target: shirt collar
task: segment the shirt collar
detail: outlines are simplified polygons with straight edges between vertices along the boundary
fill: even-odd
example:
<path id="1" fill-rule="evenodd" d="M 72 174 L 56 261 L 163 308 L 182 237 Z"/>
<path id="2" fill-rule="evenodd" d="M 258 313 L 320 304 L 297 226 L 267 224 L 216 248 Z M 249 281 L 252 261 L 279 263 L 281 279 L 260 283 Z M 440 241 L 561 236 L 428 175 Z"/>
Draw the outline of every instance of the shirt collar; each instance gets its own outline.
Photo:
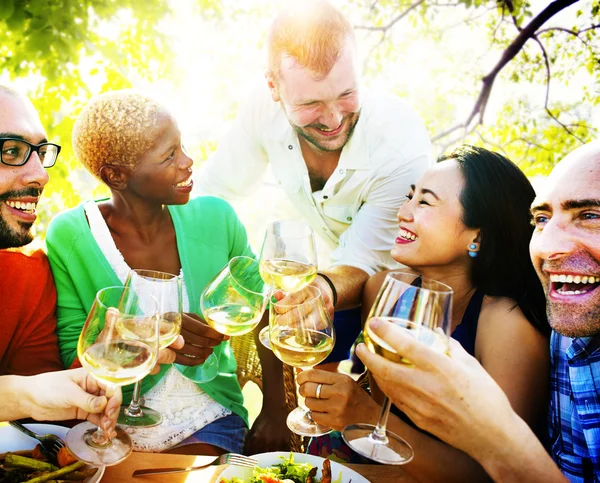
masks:
<path id="1" fill-rule="evenodd" d="M 600 336 L 596 336 L 594 337 L 585 337 L 572 339 L 571 345 L 566 349 L 566 354 L 569 361 L 576 361 L 588 358 L 600 353 Z"/>

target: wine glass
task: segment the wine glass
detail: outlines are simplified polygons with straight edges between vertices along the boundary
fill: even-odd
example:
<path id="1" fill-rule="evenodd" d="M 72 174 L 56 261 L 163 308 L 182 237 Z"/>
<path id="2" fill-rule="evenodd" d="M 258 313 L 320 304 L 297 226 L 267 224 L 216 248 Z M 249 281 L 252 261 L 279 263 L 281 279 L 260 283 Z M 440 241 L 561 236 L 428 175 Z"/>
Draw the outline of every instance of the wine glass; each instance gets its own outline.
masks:
<path id="1" fill-rule="evenodd" d="M 210 326 L 222 334 L 232 336 L 245 334 L 253 330 L 260 321 L 265 310 L 270 290 L 261 277 L 258 263 L 255 259 L 244 256 L 239 256 L 231 259 L 223 270 L 208 283 L 201 296 L 200 306 L 203 317 Z"/>
<path id="2" fill-rule="evenodd" d="M 272 222 L 267 228 L 260 255 L 260 273 L 264 281 L 272 287 L 273 291 L 281 291 L 287 293 L 297 292 L 309 284 L 315 279 L 317 272 L 317 257 L 313 230 L 307 223 L 290 220 Z M 259 339 L 266 347 L 270 349 L 269 328 L 265 327 L 260 332 Z"/>
<path id="3" fill-rule="evenodd" d="M 387 275 L 368 316 L 364 331 L 364 339 L 369 350 L 391 361 L 404 364 L 412 364 L 369 329 L 370 321 L 375 318 L 395 324 L 424 344 L 437 351 L 444 353 L 448 351 L 452 311 L 452 289 L 442 283 L 405 271 L 394 271 Z M 347 426 L 342 433 L 344 441 L 356 452 L 370 459 L 384 464 L 395 465 L 405 464 L 412 460 L 414 453 L 412 447 L 402 438 L 386 429 L 391 402 L 385 397 L 380 417 L 376 426 L 368 424 L 355 424 Z"/>
<path id="4" fill-rule="evenodd" d="M 271 348 L 276 356 L 284 363 L 307 370 L 325 360 L 334 347 L 335 337 L 333 323 L 327 311 L 319 289 L 312 286 L 308 286 L 300 291 L 293 294 L 278 302 L 271 301 L 269 323 Z M 333 429 L 316 423 L 312 418 L 309 409 L 299 406 L 290 413 L 287 418 L 287 425 L 290 430 L 299 435 L 312 437 L 319 436 L 329 433 Z"/>
<path id="5" fill-rule="evenodd" d="M 134 291 L 139 298 L 143 298 L 149 295 L 154 297 L 158 300 L 159 308 L 159 350 L 167 347 L 173 343 L 180 333 L 182 321 L 182 299 L 181 278 L 173 274 L 152 270 L 136 269 L 130 271 L 124 285 Z M 140 405 L 141 389 L 141 380 L 135 383 L 131 403 L 127 406 L 122 406 L 117 423 L 125 426 L 140 427 L 151 427 L 160 424 L 162 420 L 161 414 L 156 410 Z"/>
<path id="6" fill-rule="evenodd" d="M 159 343 L 158 302 L 154 297 L 146 296 L 141 300 L 133 290 L 123 287 L 109 287 L 98 291 L 79 338 L 77 350 L 80 362 L 95 378 L 109 386 L 122 386 L 134 383 L 147 375 L 153 368 L 157 360 Z M 127 457 L 132 451 L 131 440 L 125 431 L 118 427 L 114 428 L 117 434 L 112 440 L 102 430 L 89 422 L 83 422 L 74 427 L 67 433 L 65 440 L 70 452 L 80 460 L 95 466 L 110 466 L 118 463 Z"/>
<path id="7" fill-rule="evenodd" d="M 252 258 L 244 256 L 239 256 L 231 259 L 228 263 L 208 284 L 203 291 L 200 301 L 200 309 L 204 318 L 209 326 L 222 334 L 232 336 L 245 334 L 253 330 L 260 321 L 265 310 L 270 290 L 261 277 L 257 261 Z M 212 378 L 216 377 L 219 368 L 218 359 L 213 352 L 203 365 L 211 364 L 214 369 Z M 210 373 L 205 374 L 210 377 Z"/>

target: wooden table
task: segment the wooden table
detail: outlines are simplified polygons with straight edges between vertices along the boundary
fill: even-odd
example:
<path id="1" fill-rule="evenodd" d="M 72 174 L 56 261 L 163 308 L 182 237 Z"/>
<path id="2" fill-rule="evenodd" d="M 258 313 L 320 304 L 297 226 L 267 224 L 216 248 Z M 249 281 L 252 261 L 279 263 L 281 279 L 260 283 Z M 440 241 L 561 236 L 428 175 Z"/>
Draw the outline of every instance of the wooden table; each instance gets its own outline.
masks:
<path id="1" fill-rule="evenodd" d="M 137 469 L 162 467 L 193 466 L 210 463 L 215 457 L 167 454 L 139 453 L 133 453 L 129 458 L 119 465 L 107 467 L 101 483 L 185 483 L 216 483 L 220 474 L 226 467 L 225 465 L 217 466 L 211 466 L 207 468 L 189 473 L 181 473 L 146 476 L 142 478 L 132 478 L 133 471 Z M 417 483 L 409 476 L 399 466 L 368 465 L 347 465 L 352 469 L 366 478 L 372 483 Z"/>

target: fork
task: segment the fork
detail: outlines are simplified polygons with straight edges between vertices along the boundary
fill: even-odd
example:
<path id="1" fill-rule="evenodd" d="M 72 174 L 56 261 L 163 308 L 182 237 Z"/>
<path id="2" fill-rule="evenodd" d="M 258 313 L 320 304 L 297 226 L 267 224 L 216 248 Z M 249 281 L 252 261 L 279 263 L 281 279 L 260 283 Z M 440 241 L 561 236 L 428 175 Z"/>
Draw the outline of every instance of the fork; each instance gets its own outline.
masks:
<path id="1" fill-rule="evenodd" d="M 51 458 L 56 459 L 59 451 L 65 446 L 64 441 L 56 435 L 50 434 L 40 435 L 30 430 L 20 423 L 16 421 L 10 421 L 9 424 L 16 429 L 20 431 L 28 436 L 37 440 L 41 443 L 43 451 Z"/>
<path id="2" fill-rule="evenodd" d="M 171 473 L 177 473 L 188 472 L 202 469 L 210 466 L 217 465 L 228 464 L 236 466 L 249 467 L 254 467 L 257 463 L 256 459 L 233 453 L 228 453 L 220 456 L 211 463 L 199 466 L 189 467 L 158 468 L 134 470 L 132 477 L 140 477 L 148 475 Z"/>

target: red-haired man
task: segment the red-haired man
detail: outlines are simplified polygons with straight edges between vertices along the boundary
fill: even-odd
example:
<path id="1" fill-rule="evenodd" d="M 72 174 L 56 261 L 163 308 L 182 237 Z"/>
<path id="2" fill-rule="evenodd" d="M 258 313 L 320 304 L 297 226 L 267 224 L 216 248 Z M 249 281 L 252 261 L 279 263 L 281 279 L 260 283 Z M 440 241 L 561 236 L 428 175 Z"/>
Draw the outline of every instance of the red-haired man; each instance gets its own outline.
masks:
<path id="1" fill-rule="evenodd" d="M 300 214 L 330 245 L 332 265 L 317 276 L 314 283 L 320 288 L 331 315 L 335 305 L 336 347 L 326 362 L 336 362 L 347 358 L 348 351 L 361 329 L 359 308 L 363 286 L 368 277 L 381 270 L 397 266 L 389 254 L 397 229 L 396 213 L 409 189 L 431 164 L 431 145 L 423 123 L 410 107 L 397 97 L 369 92 L 361 87 L 356 41 L 352 26 L 340 11 L 324 0 L 309 0 L 296 3 L 280 13 L 273 23 L 268 38 L 268 66 L 265 83 L 242 109 L 232 128 L 221 141 L 216 152 L 202 168 L 196 185 L 200 193 L 232 198 L 253 193 L 269 165 L 276 181 L 284 190 Z"/>

